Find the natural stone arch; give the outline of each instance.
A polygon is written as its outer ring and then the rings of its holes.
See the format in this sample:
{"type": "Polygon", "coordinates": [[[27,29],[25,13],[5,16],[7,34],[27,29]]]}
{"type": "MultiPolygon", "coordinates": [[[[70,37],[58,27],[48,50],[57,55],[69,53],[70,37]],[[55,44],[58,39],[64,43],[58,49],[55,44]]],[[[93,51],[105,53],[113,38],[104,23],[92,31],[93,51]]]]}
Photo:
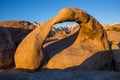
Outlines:
{"type": "MultiPolygon", "coordinates": [[[[88,58],[92,56],[97,52],[109,50],[109,48],[106,34],[103,28],[99,23],[99,22],[89,15],[84,11],[76,8],[63,8],[58,14],[58,15],[41,25],[30,33],[25,38],[20,44],[17,49],[15,55],[15,60],[16,68],[33,69],[37,69],[41,64],[44,57],[44,55],[42,49],[43,42],[46,38],[49,33],[52,26],[58,23],[64,22],[67,21],[74,21],[78,23],[81,27],[78,35],[74,43],[70,46],[54,56],[48,61],[47,68],[50,68],[63,69],[80,65],[88,58]],[[62,60],[57,62],[56,61],[60,59],[64,59],[62,58],[65,57],[63,62],[62,60]],[[72,52],[68,51],[71,50],[72,50],[72,52]],[[71,56],[71,55],[75,55],[76,56],[71,56]],[[93,45],[90,45],[91,44],[93,45]],[[87,49],[84,49],[85,48],[87,49]]],[[[111,59],[111,55],[107,52],[106,54],[104,51],[104,54],[98,54],[101,55],[96,58],[99,58],[98,64],[96,66],[96,63],[92,62],[91,61],[86,63],[82,68],[91,69],[98,69],[103,68],[106,64],[110,63],[111,59]],[[87,64],[89,65],[90,63],[90,66],[86,66],[87,64]],[[102,58],[103,57],[105,58],[102,58]]],[[[94,60],[96,59],[91,59],[94,60]]]]}

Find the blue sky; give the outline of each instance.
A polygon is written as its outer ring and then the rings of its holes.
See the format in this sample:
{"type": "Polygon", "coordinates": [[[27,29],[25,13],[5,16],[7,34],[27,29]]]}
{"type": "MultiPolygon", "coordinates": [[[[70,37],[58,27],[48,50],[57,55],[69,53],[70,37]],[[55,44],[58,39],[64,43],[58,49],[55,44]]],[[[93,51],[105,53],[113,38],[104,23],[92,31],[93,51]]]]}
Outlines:
{"type": "Polygon", "coordinates": [[[65,7],[74,7],[82,9],[86,11],[91,15],[97,19],[100,23],[110,23],[108,24],[120,23],[120,0],[0,0],[0,23],[1,21],[12,20],[26,20],[32,22],[36,21],[40,22],[44,22],[55,16],[59,11],[60,10],[65,7]]]}

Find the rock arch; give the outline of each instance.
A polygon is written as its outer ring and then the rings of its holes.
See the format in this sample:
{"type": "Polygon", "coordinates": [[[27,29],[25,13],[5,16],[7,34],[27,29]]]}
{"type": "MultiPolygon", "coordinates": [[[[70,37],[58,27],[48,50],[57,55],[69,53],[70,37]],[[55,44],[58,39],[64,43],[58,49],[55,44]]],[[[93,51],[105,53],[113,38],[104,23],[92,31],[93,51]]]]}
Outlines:
{"type": "Polygon", "coordinates": [[[25,37],[18,47],[15,54],[15,62],[16,68],[31,69],[31,70],[36,69],[40,66],[43,60],[44,56],[42,46],[43,46],[43,42],[46,38],[50,31],[52,26],[55,24],[68,21],[74,21],[78,23],[81,27],[78,34],[76,39],[73,43],[73,44],[68,47],[51,58],[48,62],[46,66],[51,69],[65,69],[71,67],[82,65],[81,70],[82,68],[89,69],[98,69],[103,68],[106,64],[110,64],[111,60],[111,54],[110,56],[109,52],[103,52],[109,50],[108,42],[107,38],[106,33],[103,28],[99,23],[99,22],[89,15],[84,11],[76,8],[64,8],[59,12],[57,16],[54,17],[48,21],[38,27],[25,37]],[[98,56],[88,60],[88,61],[85,62],[85,61],[86,60],[97,53],[98,52],[102,52],[102,54],[98,54],[98,56]],[[83,62],[84,62],[86,63],[84,65],[83,62]],[[98,59],[98,60],[96,59],[97,57],[98,59]],[[60,60],[61,59],[63,60],[60,60]]]}

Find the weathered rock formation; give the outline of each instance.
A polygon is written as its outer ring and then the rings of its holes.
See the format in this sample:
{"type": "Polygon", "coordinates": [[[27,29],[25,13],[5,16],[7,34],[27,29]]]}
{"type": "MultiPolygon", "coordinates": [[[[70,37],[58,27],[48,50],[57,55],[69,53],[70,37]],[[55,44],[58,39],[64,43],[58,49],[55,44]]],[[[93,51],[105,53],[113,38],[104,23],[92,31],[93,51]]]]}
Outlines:
{"type": "Polygon", "coordinates": [[[112,42],[111,48],[114,62],[114,66],[115,68],[114,69],[118,71],[120,71],[120,43],[118,42],[114,42],[113,44],[112,42]]]}
{"type": "Polygon", "coordinates": [[[4,68],[9,67],[13,65],[14,65],[14,54],[16,47],[16,46],[9,31],[7,30],[9,29],[4,28],[0,28],[0,68],[4,68]]]}
{"type": "Polygon", "coordinates": [[[111,49],[112,55],[113,55],[114,67],[115,70],[120,71],[120,24],[114,24],[116,25],[109,26],[105,28],[107,32],[108,37],[111,49]]]}
{"type": "Polygon", "coordinates": [[[0,27],[2,27],[7,28],[12,36],[12,38],[17,45],[19,44],[26,35],[34,29],[37,27],[35,26],[31,23],[27,21],[11,20],[13,21],[10,21],[0,22],[0,27]]]}
{"type": "Polygon", "coordinates": [[[120,30],[120,24],[113,24],[115,25],[110,25],[105,27],[105,30],[108,31],[115,31],[119,32],[120,30]]]}
{"type": "Polygon", "coordinates": [[[0,22],[0,67],[3,68],[8,68],[13,66],[14,62],[14,55],[16,48],[16,47],[27,34],[35,28],[35,26],[31,23],[27,21],[22,21],[12,20],[14,21],[10,21],[0,22]]]}
{"type": "Polygon", "coordinates": [[[29,29],[34,29],[35,27],[33,24],[27,21],[21,20],[12,20],[10,21],[0,22],[0,26],[8,28],[16,28],[29,29]]]}
{"type": "Polygon", "coordinates": [[[55,24],[67,21],[73,21],[78,23],[81,27],[79,31],[71,36],[55,43],[51,45],[53,47],[46,47],[45,52],[45,56],[52,54],[50,55],[52,55],[46,66],[47,68],[52,69],[64,69],[72,67],[78,67],[82,69],[101,69],[106,67],[106,65],[109,65],[111,61],[111,55],[108,50],[109,50],[108,42],[107,38],[106,33],[103,28],[99,23],[99,22],[89,15],[84,11],[76,8],[64,8],[59,12],[57,16],[56,16],[50,20],[41,25],[37,28],[32,31],[32,32],[28,34],[20,44],[17,49],[15,55],[15,62],[16,68],[33,69],[37,69],[41,64],[43,60],[44,56],[42,49],[43,43],[50,31],[51,27],[55,24]]]}
{"type": "Polygon", "coordinates": [[[66,37],[67,35],[65,31],[59,31],[58,33],[57,31],[53,37],[55,37],[57,39],[61,39],[66,37]]]}
{"type": "Polygon", "coordinates": [[[35,29],[25,37],[18,47],[15,54],[15,60],[14,58],[16,67],[17,68],[29,69],[33,70],[38,68],[41,64],[43,60],[44,56],[42,49],[42,47],[43,43],[47,36],[50,31],[50,30],[54,23],[54,18],[52,18],[52,19],[45,23],[40,25],[40,26],[35,29]]]}
{"type": "Polygon", "coordinates": [[[65,40],[54,43],[49,46],[48,47],[45,52],[47,55],[47,53],[50,54],[54,53],[48,62],[46,66],[51,69],[64,69],[72,67],[79,67],[81,69],[100,69],[105,68],[105,66],[110,64],[111,60],[111,55],[108,50],[109,50],[109,47],[107,38],[106,33],[103,28],[99,23],[99,22],[85,12],[81,10],[74,8],[66,8],[62,10],[61,10],[57,16],[56,17],[56,22],[72,21],[74,21],[78,23],[81,27],[77,35],[74,39],[75,39],[74,41],[70,39],[70,37],[67,39],[63,39],[65,40]],[[65,46],[67,47],[62,47],[65,46]],[[53,48],[50,48],[51,47],[53,48]],[[55,50],[52,50],[53,49],[55,50]]]}

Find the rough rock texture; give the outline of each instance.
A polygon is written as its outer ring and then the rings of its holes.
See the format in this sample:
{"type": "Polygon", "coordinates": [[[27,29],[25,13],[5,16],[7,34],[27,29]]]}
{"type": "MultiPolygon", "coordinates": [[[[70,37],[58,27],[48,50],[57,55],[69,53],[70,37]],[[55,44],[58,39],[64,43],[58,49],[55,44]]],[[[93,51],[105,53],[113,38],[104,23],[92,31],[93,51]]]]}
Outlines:
{"type": "Polygon", "coordinates": [[[118,31],[119,33],[120,29],[120,24],[113,24],[115,25],[107,26],[106,25],[105,30],[110,31],[118,31]]]}
{"type": "Polygon", "coordinates": [[[112,43],[112,48],[111,46],[113,58],[114,62],[115,70],[120,71],[120,43],[112,43]]]}
{"type": "Polygon", "coordinates": [[[76,8],[63,8],[58,14],[58,15],[41,25],[37,28],[33,30],[30,34],[28,34],[20,44],[17,49],[15,55],[15,60],[16,68],[33,69],[37,69],[42,63],[43,57],[44,55],[42,49],[43,43],[46,38],[48,35],[53,25],[61,22],[70,21],[74,21],[78,23],[81,27],[79,31],[76,35],[76,37],[74,34],[75,39],[76,40],[72,41],[68,39],[68,41],[64,41],[64,43],[60,43],[60,41],[57,45],[54,43],[55,45],[46,51],[45,54],[47,53],[53,55],[54,53],[54,56],[48,61],[47,68],[63,69],[73,67],[78,66],[82,69],[101,69],[105,67],[106,65],[110,64],[111,60],[111,56],[108,50],[109,50],[109,48],[106,33],[101,25],[91,16],[86,13],[86,12],[76,8]]]}
{"type": "Polygon", "coordinates": [[[80,25],[76,25],[71,31],[70,29],[69,35],[71,35],[75,33],[80,29],[80,25]]]}
{"type": "Polygon", "coordinates": [[[114,24],[116,25],[109,26],[106,28],[105,28],[107,32],[108,37],[110,44],[113,57],[114,64],[115,68],[115,70],[120,71],[120,24],[114,24]]]}
{"type": "Polygon", "coordinates": [[[56,18],[56,23],[68,21],[74,21],[78,23],[81,27],[79,31],[75,34],[67,38],[56,42],[50,45],[44,49],[46,56],[49,55],[47,58],[49,59],[48,63],[47,63],[46,67],[50,69],[60,69],[71,68],[76,67],[82,69],[102,69],[110,65],[111,61],[111,55],[109,52],[109,47],[107,38],[106,33],[103,28],[99,23],[99,22],[85,12],[79,9],[73,8],[65,8],[61,10],[55,18],[56,18]]]}
{"type": "Polygon", "coordinates": [[[12,66],[14,63],[14,54],[16,47],[11,35],[9,31],[7,30],[9,29],[4,28],[0,28],[0,68],[4,68],[10,66],[12,66]]]}
{"type": "Polygon", "coordinates": [[[120,42],[120,30],[119,32],[115,31],[107,31],[109,41],[114,42],[120,42]]]}
{"type": "Polygon", "coordinates": [[[0,22],[0,26],[2,26],[7,28],[11,27],[9,28],[17,28],[30,29],[34,29],[35,27],[36,26],[32,25],[33,24],[27,21],[24,21],[20,20],[22,21],[16,20],[12,20],[10,21],[0,22]]]}
{"type": "Polygon", "coordinates": [[[67,35],[65,31],[59,31],[58,33],[57,31],[53,37],[55,37],[57,39],[61,39],[66,37],[67,35]]]}
{"type": "Polygon", "coordinates": [[[43,43],[50,31],[50,30],[54,23],[54,18],[52,18],[52,19],[45,23],[40,25],[40,26],[35,29],[24,38],[18,47],[15,53],[15,60],[14,58],[15,62],[16,68],[20,68],[33,70],[39,68],[42,63],[44,57],[43,53],[42,48],[43,43]]]}
{"type": "Polygon", "coordinates": [[[12,72],[7,72],[9,73],[4,72],[0,73],[0,80],[120,80],[120,72],[106,71],[90,71],[84,70],[86,71],[82,70],[84,71],[78,70],[49,70],[33,73],[19,73],[13,72],[13,69],[12,72]]]}
{"type": "Polygon", "coordinates": [[[10,32],[15,43],[18,45],[26,35],[34,29],[37,27],[35,26],[31,23],[27,21],[23,21],[13,20],[14,21],[10,21],[0,22],[0,27],[2,27],[7,28],[10,32]]]}

